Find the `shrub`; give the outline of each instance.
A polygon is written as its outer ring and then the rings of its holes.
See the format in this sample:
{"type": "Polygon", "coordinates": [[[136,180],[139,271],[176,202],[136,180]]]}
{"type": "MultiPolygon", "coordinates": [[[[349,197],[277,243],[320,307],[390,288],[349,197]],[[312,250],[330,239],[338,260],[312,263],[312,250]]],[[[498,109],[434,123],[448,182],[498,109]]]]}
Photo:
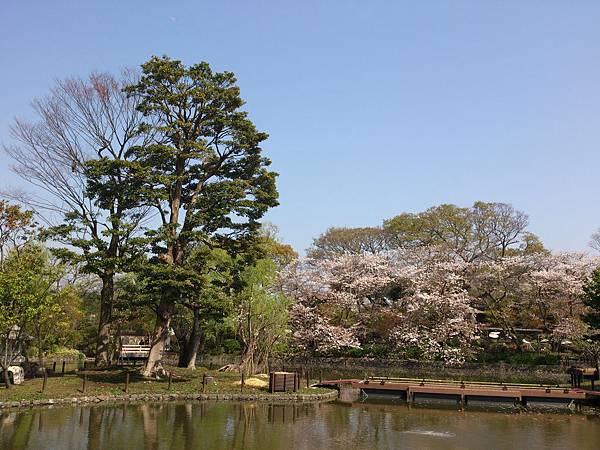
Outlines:
{"type": "Polygon", "coordinates": [[[52,352],[48,354],[44,357],[51,360],[54,359],[62,359],[77,360],[81,362],[85,361],[85,355],[77,349],[73,349],[64,347],[58,347],[52,352]]]}
{"type": "Polygon", "coordinates": [[[228,354],[239,354],[241,351],[241,346],[238,340],[237,339],[233,339],[229,338],[231,339],[224,339],[222,347],[223,347],[223,351],[228,354]]]}

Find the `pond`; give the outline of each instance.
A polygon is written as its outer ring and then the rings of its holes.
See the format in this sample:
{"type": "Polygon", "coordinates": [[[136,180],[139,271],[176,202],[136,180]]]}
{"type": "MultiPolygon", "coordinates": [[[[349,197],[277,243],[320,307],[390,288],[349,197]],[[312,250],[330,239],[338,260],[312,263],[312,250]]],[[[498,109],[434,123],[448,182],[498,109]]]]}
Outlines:
{"type": "Polygon", "coordinates": [[[600,418],[597,414],[575,413],[567,411],[508,412],[495,409],[471,409],[462,412],[454,407],[432,407],[373,402],[349,405],[338,403],[279,405],[248,403],[228,403],[193,402],[61,408],[32,409],[20,412],[0,412],[0,448],[16,450],[23,449],[157,449],[340,449],[570,449],[600,449],[600,418]]]}

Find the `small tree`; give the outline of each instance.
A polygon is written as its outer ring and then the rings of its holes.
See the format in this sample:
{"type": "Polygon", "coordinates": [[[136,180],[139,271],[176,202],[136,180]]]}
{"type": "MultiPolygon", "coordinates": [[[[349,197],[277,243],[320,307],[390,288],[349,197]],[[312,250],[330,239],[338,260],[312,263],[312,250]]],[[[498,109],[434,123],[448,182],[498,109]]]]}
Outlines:
{"type": "Polygon", "coordinates": [[[27,243],[35,234],[35,225],[32,211],[24,211],[17,205],[12,205],[0,199],[0,343],[2,343],[0,359],[0,367],[3,371],[6,388],[10,386],[7,369],[18,355],[18,347],[23,329],[19,324],[24,317],[20,317],[21,304],[18,296],[19,282],[26,284],[25,272],[22,278],[10,278],[18,274],[13,267],[16,263],[16,258],[27,243]],[[12,286],[13,282],[18,284],[12,286]]]}
{"type": "Polygon", "coordinates": [[[60,267],[52,267],[46,260],[44,269],[38,276],[36,287],[40,296],[47,296],[43,300],[46,304],[46,308],[40,309],[28,326],[28,330],[34,339],[37,350],[38,361],[40,366],[44,365],[45,353],[54,345],[73,346],[73,335],[83,316],[82,303],[81,298],[75,288],[71,285],[61,286],[61,280],[62,276],[60,267]]]}
{"type": "Polygon", "coordinates": [[[48,304],[48,296],[45,288],[40,285],[40,276],[47,268],[45,263],[47,255],[43,248],[33,244],[29,244],[18,249],[12,249],[2,263],[0,271],[0,338],[4,345],[3,351],[0,357],[0,367],[4,374],[4,380],[6,387],[10,387],[8,368],[16,359],[19,355],[20,343],[24,337],[23,333],[32,320],[41,315],[48,304]]]}
{"type": "Polygon", "coordinates": [[[291,303],[286,296],[273,290],[272,286],[277,276],[277,265],[270,259],[261,259],[251,266],[247,267],[241,275],[241,280],[244,286],[236,297],[238,306],[237,323],[238,335],[242,345],[242,355],[240,367],[246,374],[252,374],[260,372],[267,366],[269,358],[275,345],[283,340],[287,331],[288,309],[291,303]]]}

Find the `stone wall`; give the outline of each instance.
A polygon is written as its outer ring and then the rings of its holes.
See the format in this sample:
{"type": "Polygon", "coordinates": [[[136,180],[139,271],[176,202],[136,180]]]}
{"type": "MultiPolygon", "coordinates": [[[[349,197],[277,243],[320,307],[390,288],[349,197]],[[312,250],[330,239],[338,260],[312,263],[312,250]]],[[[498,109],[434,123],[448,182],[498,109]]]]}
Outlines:
{"type": "MultiPolygon", "coordinates": [[[[271,362],[271,369],[281,370],[302,369],[311,371],[313,377],[317,378],[321,372],[326,377],[334,375],[358,377],[371,376],[387,376],[436,379],[454,379],[541,383],[569,383],[569,377],[566,373],[567,367],[562,365],[516,365],[501,363],[492,364],[468,363],[456,366],[449,366],[440,362],[367,358],[328,358],[294,357],[292,358],[274,358],[271,362]]],[[[197,365],[206,367],[215,368],[240,361],[235,355],[221,355],[219,356],[202,356],[198,358],[197,365]]]]}
{"type": "Polygon", "coordinates": [[[109,403],[142,403],[176,401],[221,401],[280,403],[298,403],[319,402],[335,400],[338,396],[338,392],[334,390],[317,394],[295,394],[290,393],[270,394],[262,394],[250,393],[246,394],[220,393],[194,394],[128,394],[114,395],[82,396],[52,399],[27,400],[0,402],[0,410],[11,408],[25,408],[41,406],[61,406],[68,405],[109,403]]]}

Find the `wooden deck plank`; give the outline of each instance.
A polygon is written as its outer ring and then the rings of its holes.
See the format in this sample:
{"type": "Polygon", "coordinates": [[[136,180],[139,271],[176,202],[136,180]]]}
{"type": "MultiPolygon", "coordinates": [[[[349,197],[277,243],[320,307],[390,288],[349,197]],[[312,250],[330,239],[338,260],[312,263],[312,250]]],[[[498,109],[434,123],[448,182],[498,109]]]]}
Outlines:
{"type": "Polygon", "coordinates": [[[519,390],[485,389],[462,388],[458,387],[425,386],[424,386],[410,386],[410,392],[415,393],[425,393],[430,394],[466,396],[489,397],[517,398],[522,399],[522,392],[519,390]]]}
{"type": "Polygon", "coordinates": [[[395,392],[407,394],[409,393],[439,395],[448,395],[466,397],[488,397],[509,398],[522,400],[533,399],[549,399],[582,400],[593,396],[600,395],[599,393],[576,388],[558,388],[525,386],[521,387],[513,385],[505,386],[497,384],[474,383],[468,384],[449,383],[445,384],[439,382],[431,383],[423,382],[417,383],[390,381],[383,379],[360,380],[354,379],[330,380],[322,383],[323,385],[336,386],[345,384],[357,389],[395,392]]]}

